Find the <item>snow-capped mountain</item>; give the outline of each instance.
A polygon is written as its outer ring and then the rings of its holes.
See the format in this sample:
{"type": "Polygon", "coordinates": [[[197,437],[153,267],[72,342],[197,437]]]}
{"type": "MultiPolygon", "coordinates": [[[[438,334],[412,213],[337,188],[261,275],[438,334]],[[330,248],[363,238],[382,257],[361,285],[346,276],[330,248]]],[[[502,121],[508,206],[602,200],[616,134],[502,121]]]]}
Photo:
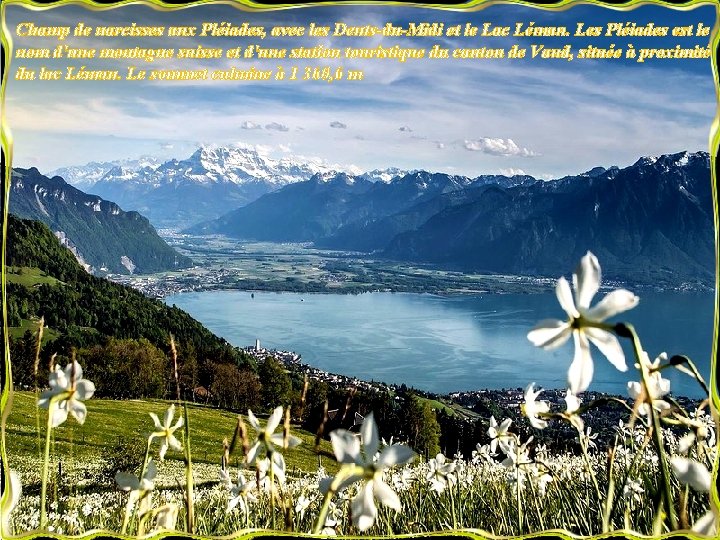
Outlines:
{"type": "Polygon", "coordinates": [[[389,183],[399,177],[403,177],[412,172],[416,172],[416,170],[409,171],[393,167],[388,168],[371,170],[358,175],[360,177],[371,182],[378,182],[389,183]]]}
{"type": "Polygon", "coordinates": [[[262,195],[289,184],[307,180],[316,174],[331,176],[340,171],[356,172],[353,168],[330,164],[314,158],[293,157],[273,158],[248,145],[228,146],[201,146],[189,158],[181,160],[173,159],[158,165],[143,164],[139,166],[117,165],[109,169],[88,191],[115,201],[123,208],[136,210],[147,216],[158,227],[178,228],[205,220],[212,219],[255,200],[262,195]]]}
{"type": "Polygon", "coordinates": [[[84,165],[62,167],[46,173],[48,177],[60,176],[68,183],[82,190],[86,191],[107,174],[109,171],[118,167],[122,167],[128,170],[135,170],[147,167],[154,169],[160,164],[160,160],[152,156],[141,156],[140,158],[132,159],[115,160],[108,162],[90,162],[84,165]]]}

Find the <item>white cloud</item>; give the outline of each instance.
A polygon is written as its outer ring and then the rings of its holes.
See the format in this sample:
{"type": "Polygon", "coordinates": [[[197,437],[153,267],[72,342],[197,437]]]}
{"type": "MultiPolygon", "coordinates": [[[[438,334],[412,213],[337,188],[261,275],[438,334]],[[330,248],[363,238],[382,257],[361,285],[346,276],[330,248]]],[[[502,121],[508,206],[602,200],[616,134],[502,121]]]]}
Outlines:
{"type": "Polygon", "coordinates": [[[290,153],[291,151],[291,147],[288,145],[281,144],[277,146],[279,150],[284,153],[290,153]]]}
{"type": "Polygon", "coordinates": [[[406,126],[401,126],[401,127],[397,129],[402,132],[412,132],[412,130],[410,127],[406,126]]]}
{"type": "Polygon", "coordinates": [[[505,156],[510,156],[531,157],[539,155],[539,154],[524,147],[520,147],[511,139],[493,138],[484,137],[474,140],[465,140],[464,145],[465,149],[471,151],[477,151],[492,155],[505,156]]]}
{"type": "Polygon", "coordinates": [[[289,129],[286,125],[275,122],[271,122],[271,123],[265,125],[265,128],[269,130],[273,130],[278,131],[285,132],[289,131],[289,129]]]}
{"type": "Polygon", "coordinates": [[[240,127],[243,129],[251,130],[258,129],[262,129],[261,125],[251,121],[245,121],[241,123],[240,127]]]}
{"type": "Polygon", "coordinates": [[[342,129],[346,129],[347,127],[347,125],[341,122],[337,121],[333,121],[328,125],[332,128],[342,129]]]}

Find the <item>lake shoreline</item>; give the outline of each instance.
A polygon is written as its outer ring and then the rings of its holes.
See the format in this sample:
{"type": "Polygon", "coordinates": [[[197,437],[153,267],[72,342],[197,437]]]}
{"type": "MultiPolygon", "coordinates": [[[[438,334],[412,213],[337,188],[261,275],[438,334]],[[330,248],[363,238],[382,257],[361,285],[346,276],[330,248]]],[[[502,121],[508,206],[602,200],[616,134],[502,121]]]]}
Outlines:
{"type": "MultiPolygon", "coordinates": [[[[253,346],[249,346],[242,349],[257,361],[261,361],[269,355],[283,364],[288,371],[306,375],[310,379],[324,382],[336,388],[348,388],[355,387],[361,390],[370,391],[381,391],[395,393],[404,385],[406,390],[416,392],[432,399],[447,399],[459,403],[466,402],[489,396],[495,396],[502,395],[510,397],[518,407],[523,400],[526,387],[488,388],[479,388],[468,390],[458,390],[445,393],[439,393],[406,385],[373,380],[370,381],[356,377],[327,371],[303,362],[301,354],[294,351],[280,350],[257,349],[253,346]]],[[[541,386],[536,386],[534,391],[543,390],[542,399],[558,405],[564,400],[567,387],[545,388],[541,386]]],[[[629,396],[610,392],[597,391],[591,388],[580,394],[581,399],[590,396],[592,400],[602,398],[613,398],[626,401],[631,406],[632,402],[629,396]]],[[[703,399],[682,395],[675,395],[670,391],[669,396],[682,404],[693,403],[698,403],[703,399]]]]}

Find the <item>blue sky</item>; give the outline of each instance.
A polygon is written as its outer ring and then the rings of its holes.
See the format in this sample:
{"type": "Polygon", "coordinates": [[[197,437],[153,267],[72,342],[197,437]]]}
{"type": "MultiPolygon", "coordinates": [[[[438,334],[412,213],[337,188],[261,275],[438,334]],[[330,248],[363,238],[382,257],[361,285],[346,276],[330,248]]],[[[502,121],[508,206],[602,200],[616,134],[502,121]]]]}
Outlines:
{"type": "MultiPolygon", "coordinates": [[[[198,144],[250,144],[275,157],[297,155],[364,169],[390,167],[417,168],[470,175],[522,172],[540,177],[555,177],[587,170],[595,166],[630,165],[640,156],[708,148],[710,129],[717,107],[710,60],[649,60],[643,63],[624,59],[610,60],[410,60],[406,61],[292,60],[260,63],[256,60],[169,60],[116,62],[51,60],[33,61],[11,60],[10,75],[21,64],[61,69],[66,65],[85,65],[90,69],[118,69],[123,73],[129,64],[148,69],[257,67],[330,65],[365,71],[363,82],[224,82],[158,83],[144,82],[10,81],[6,90],[7,118],[15,140],[13,164],[47,171],[60,166],[154,154],[162,158],[186,158],[198,144]]],[[[346,23],[359,26],[427,22],[500,26],[534,22],[536,26],[567,26],[572,34],[578,21],[592,27],[631,21],[643,26],[651,22],[657,26],[714,25],[716,13],[712,5],[684,11],[648,5],[625,11],[582,5],[559,12],[503,4],[472,12],[384,6],[342,6],[249,12],[225,5],[210,5],[164,13],[138,4],[94,13],[73,5],[35,12],[13,5],[5,7],[6,23],[16,48],[58,45],[57,38],[19,38],[13,34],[18,23],[31,21],[38,26],[72,26],[81,19],[88,25],[195,25],[207,20],[268,26],[346,23]]],[[[710,37],[672,37],[662,38],[632,37],[591,38],[347,38],[218,38],[156,39],[67,38],[66,45],[92,47],[237,47],[253,43],[277,47],[325,45],[330,48],[392,46],[430,48],[434,43],[446,48],[544,44],[547,48],[565,45],[626,48],[628,42],[641,47],[708,46],[710,37]]]]}

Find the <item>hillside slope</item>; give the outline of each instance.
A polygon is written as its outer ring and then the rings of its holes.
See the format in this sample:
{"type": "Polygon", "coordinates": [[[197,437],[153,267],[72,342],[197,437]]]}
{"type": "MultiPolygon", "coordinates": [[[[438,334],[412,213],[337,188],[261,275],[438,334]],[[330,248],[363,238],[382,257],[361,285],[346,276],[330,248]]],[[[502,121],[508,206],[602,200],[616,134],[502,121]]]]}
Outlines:
{"type": "Polygon", "coordinates": [[[13,169],[10,202],[10,211],[20,217],[41,221],[50,227],[66,246],[72,249],[80,261],[90,270],[102,273],[147,273],[188,267],[193,264],[189,258],[178,253],[163,241],[146,218],[136,212],[125,212],[118,205],[94,195],[89,195],[68,184],[60,177],[49,178],[39,173],[36,168],[26,169],[13,169]]]}

